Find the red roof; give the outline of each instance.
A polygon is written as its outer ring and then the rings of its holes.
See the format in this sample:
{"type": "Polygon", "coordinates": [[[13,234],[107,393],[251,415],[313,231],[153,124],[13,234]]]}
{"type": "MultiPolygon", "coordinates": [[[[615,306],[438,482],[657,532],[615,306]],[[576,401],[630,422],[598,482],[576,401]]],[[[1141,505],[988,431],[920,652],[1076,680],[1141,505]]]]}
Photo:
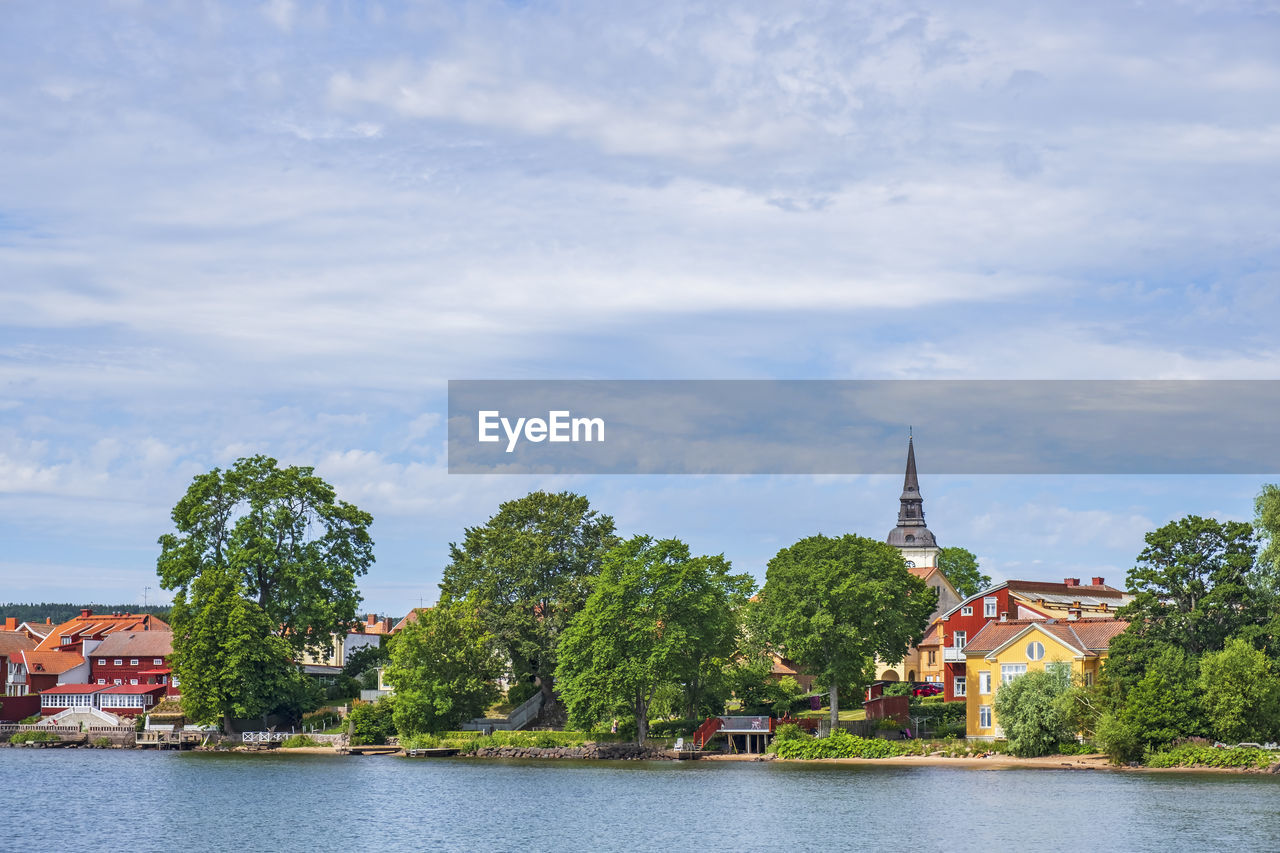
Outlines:
{"type": "Polygon", "coordinates": [[[39,674],[49,674],[60,675],[86,662],[85,658],[78,654],[69,652],[49,651],[23,651],[21,655],[28,671],[28,676],[39,674]]]}
{"type": "Polygon", "coordinates": [[[145,631],[159,630],[170,631],[169,625],[159,618],[149,614],[94,614],[87,607],[81,614],[52,628],[36,648],[41,651],[53,650],[61,646],[63,637],[72,637],[74,642],[86,636],[91,637],[104,636],[112,632],[124,630],[145,631]]]}
{"type": "Polygon", "coordinates": [[[1010,620],[1003,622],[989,622],[963,647],[966,653],[989,653],[1005,645],[1031,626],[1036,626],[1068,645],[1089,655],[1095,652],[1108,650],[1111,639],[1128,628],[1128,622],[1117,620],[1090,619],[1066,622],[1058,620],[1010,620]]]}
{"type": "Polygon", "coordinates": [[[20,652],[34,650],[37,644],[24,633],[16,631],[0,631],[0,656],[15,658],[20,652]]]}
{"type": "Polygon", "coordinates": [[[150,684],[141,684],[137,685],[118,685],[107,688],[103,691],[103,695],[110,694],[143,694],[155,691],[162,691],[166,689],[166,685],[150,684]]]}
{"type": "Polygon", "coordinates": [[[109,689],[104,685],[84,684],[63,684],[41,691],[41,695],[93,694],[109,689]]]}

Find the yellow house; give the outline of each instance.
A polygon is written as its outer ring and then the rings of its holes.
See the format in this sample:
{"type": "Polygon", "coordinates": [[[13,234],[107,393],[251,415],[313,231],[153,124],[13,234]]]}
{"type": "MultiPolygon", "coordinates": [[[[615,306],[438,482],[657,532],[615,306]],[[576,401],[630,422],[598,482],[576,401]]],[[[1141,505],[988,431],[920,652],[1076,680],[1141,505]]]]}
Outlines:
{"type": "Polygon", "coordinates": [[[994,707],[995,694],[1000,686],[1025,673],[1060,666],[1071,676],[1090,684],[1096,680],[1112,639],[1127,628],[1128,623],[1117,620],[1094,619],[1071,621],[1047,620],[1015,620],[988,623],[965,645],[966,675],[962,684],[957,684],[957,694],[963,690],[966,700],[967,734],[969,738],[990,740],[1004,737],[994,707]]]}

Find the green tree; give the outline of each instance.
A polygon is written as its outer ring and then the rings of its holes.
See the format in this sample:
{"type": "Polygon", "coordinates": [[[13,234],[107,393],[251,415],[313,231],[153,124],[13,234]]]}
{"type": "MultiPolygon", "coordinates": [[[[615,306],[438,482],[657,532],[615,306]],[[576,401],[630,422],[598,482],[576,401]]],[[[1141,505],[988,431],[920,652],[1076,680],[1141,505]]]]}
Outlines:
{"type": "Polygon", "coordinates": [[[617,542],[612,518],[591,509],[587,498],[567,492],[552,494],[540,491],[500,505],[499,510],[486,524],[466,529],[462,544],[450,543],[451,561],[443,573],[442,600],[467,600],[510,657],[515,676],[534,678],[548,701],[556,701],[554,686],[557,649],[562,632],[584,603],[605,552],[617,542]]]}
{"type": "Polygon", "coordinates": [[[1232,742],[1270,740],[1280,729],[1280,681],[1272,664],[1265,655],[1240,637],[1228,641],[1223,651],[1205,655],[1200,662],[1200,687],[1207,725],[1211,733],[1225,741],[1232,742]]]}
{"type": "Polygon", "coordinates": [[[1198,665],[1196,659],[1177,647],[1167,645],[1153,659],[1145,674],[1128,693],[1119,716],[1119,722],[1130,725],[1143,747],[1160,748],[1180,738],[1201,735],[1203,731],[1200,695],[1198,689],[1198,665]]]}
{"type": "Polygon", "coordinates": [[[389,653],[386,643],[380,641],[378,644],[363,646],[350,653],[347,657],[343,667],[343,674],[349,677],[356,678],[386,663],[389,658],[389,653]]]}
{"type": "Polygon", "coordinates": [[[211,566],[196,577],[190,587],[177,590],[171,612],[174,635],[173,674],[182,687],[183,714],[202,723],[221,719],[225,731],[231,732],[231,718],[258,717],[307,689],[302,676],[290,659],[290,647],[275,631],[275,624],[259,605],[241,595],[237,576],[227,567],[211,566]]]}
{"type": "Polygon", "coordinates": [[[851,534],[836,539],[817,534],[780,551],[768,564],[765,586],[760,594],[761,622],[776,650],[818,677],[829,688],[832,729],[837,725],[839,688],[869,682],[875,656],[889,662],[901,661],[906,648],[920,641],[938,594],[908,571],[899,551],[885,543],[851,534]]]}
{"type": "Polygon", "coordinates": [[[1139,556],[1137,565],[1127,574],[1127,584],[1135,599],[1117,614],[1132,623],[1129,630],[1166,644],[1177,645],[1193,656],[1221,649],[1227,638],[1248,626],[1255,626],[1264,615],[1259,613],[1249,585],[1257,547],[1250,524],[1188,516],[1145,535],[1147,546],[1139,556]]]}
{"type": "Polygon", "coordinates": [[[384,680],[396,690],[395,726],[402,736],[456,729],[463,721],[480,715],[501,695],[496,683],[506,669],[497,644],[468,605],[461,602],[442,602],[434,608],[420,610],[418,619],[412,621],[391,641],[389,662],[384,671],[384,680]]]}
{"type": "Polygon", "coordinates": [[[994,706],[999,722],[1005,733],[1010,750],[1015,756],[1032,757],[1050,754],[1060,742],[1073,736],[1069,723],[1065,701],[1070,685],[1068,678],[1056,672],[1042,670],[1026,673],[999,687],[994,698],[994,706]]]}
{"type": "MultiPolygon", "coordinates": [[[[211,571],[233,578],[237,596],[254,601],[273,627],[294,651],[327,649],[334,633],[344,632],[355,619],[359,600],[356,578],[366,573],[374,558],[368,529],[373,517],[350,504],[336,499],[334,490],[308,467],[278,468],[276,460],[262,455],[240,459],[227,471],[216,469],[196,477],[171,514],[178,533],[163,534],[157,567],[163,588],[185,596],[199,578],[211,571]]],[[[175,652],[183,639],[175,633],[175,652]]]]}
{"type": "Polygon", "coordinates": [[[657,540],[639,535],[612,548],[604,557],[592,593],[563,633],[555,676],[572,721],[583,726],[605,719],[621,706],[634,716],[640,744],[647,738],[649,709],[660,686],[687,676],[690,661],[729,656],[738,640],[737,624],[721,617],[737,610],[751,584],[747,576],[729,574],[730,564],[721,556],[691,556],[688,546],[676,539],[657,540]]]}
{"type": "Polygon", "coordinates": [[[1265,484],[1255,501],[1255,519],[1254,526],[1264,547],[1258,557],[1258,568],[1262,585],[1274,591],[1280,590],[1280,486],[1273,484],[1265,484]]]}
{"type": "Polygon", "coordinates": [[[990,577],[980,572],[977,557],[964,547],[943,547],[938,552],[937,563],[938,567],[955,588],[962,599],[968,598],[989,587],[992,582],[990,577]]]}

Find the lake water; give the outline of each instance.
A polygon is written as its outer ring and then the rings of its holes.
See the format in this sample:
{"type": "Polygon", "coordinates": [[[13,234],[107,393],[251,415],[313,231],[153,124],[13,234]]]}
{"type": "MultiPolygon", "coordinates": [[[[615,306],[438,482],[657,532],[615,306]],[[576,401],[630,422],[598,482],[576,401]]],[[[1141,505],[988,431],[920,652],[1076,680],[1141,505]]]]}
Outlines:
{"type": "Polygon", "coordinates": [[[0,750],[0,797],[8,828],[0,832],[0,849],[7,851],[530,851],[836,851],[853,850],[1042,851],[1280,851],[1280,775],[1130,774],[1079,771],[872,767],[782,763],[501,761],[79,750],[0,750]]]}

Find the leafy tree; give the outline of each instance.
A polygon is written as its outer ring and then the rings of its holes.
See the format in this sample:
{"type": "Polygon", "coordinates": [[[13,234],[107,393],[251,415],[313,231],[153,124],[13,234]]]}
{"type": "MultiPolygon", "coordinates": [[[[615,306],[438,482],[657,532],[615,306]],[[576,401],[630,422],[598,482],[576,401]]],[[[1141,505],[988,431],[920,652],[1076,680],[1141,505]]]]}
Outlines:
{"type": "Polygon", "coordinates": [[[1209,731],[1225,741],[1267,740],[1275,736],[1280,728],[1280,683],[1274,667],[1265,654],[1254,648],[1245,639],[1235,638],[1227,642],[1223,651],[1205,655],[1201,661],[1199,685],[1209,731]]]}
{"type": "Polygon", "coordinates": [[[399,696],[383,698],[374,703],[357,703],[351,709],[346,718],[352,745],[370,745],[385,744],[388,737],[395,735],[394,715],[398,710],[399,696]]]}
{"type": "MultiPolygon", "coordinates": [[[[160,536],[161,554],[156,565],[163,587],[191,600],[188,592],[205,573],[214,572],[232,579],[235,595],[255,602],[274,630],[296,653],[308,648],[317,651],[329,646],[333,633],[344,632],[355,619],[359,598],[355,578],[366,573],[374,558],[368,529],[373,517],[350,504],[336,499],[334,490],[308,467],[278,468],[276,460],[262,455],[240,459],[227,471],[216,469],[196,477],[171,514],[178,532],[160,536]]],[[[175,651],[182,645],[182,636],[175,634],[175,651]]]]}
{"type": "Polygon", "coordinates": [[[1155,656],[1145,674],[1129,692],[1119,716],[1119,721],[1132,726],[1141,744],[1147,747],[1159,748],[1179,738],[1199,735],[1203,733],[1200,697],[1197,686],[1198,667],[1196,659],[1177,647],[1167,646],[1155,656]]]}
{"type": "Polygon", "coordinates": [[[937,559],[938,567],[955,588],[962,599],[970,597],[989,587],[992,582],[990,577],[980,572],[976,555],[964,548],[955,546],[940,548],[937,559]]]}
{"type": "Polygon", "coordinates": [[[1069,723],[1064,699],[1070,687],[1069,679],[1055,672],[1040,670],[1017,677],[997,690],[994,700],[995,711],[1006,736],[1010,750],[1015,756],[1032,757],[1050,754],[1060,742],[1073,736],[1069,723]]]}
{"type": "Polygon", "coordinates": [[[380,643],[359,648],[349,654],[343,668],[343,675],[354,678],[360,676],[384,664],[389,658],[389,654],[386,644],[380,643]]]}
{"type": "Polygon", "coordinates": [[[222,719],[225,731],[231,732],[231,719],[252,717],[267,713],[283,700],[307,690],[302,675],[291,662],[289,645],[275,631],[275,623],[256,602],[241,596],[237,578],[231,569],[214,565],[197,575],[190,587],[176,591],[172,612],[174,637],[173,674],[181,684],[183,714],[202,723],[222,719]]]}
{"type": "Polygon", "coordinates": [[[450,544],[451,561],[443,573],[442,600],[467,600],[509,656],[515,675],[533,677],[548,701],[556,701],[554,686],[557,649],[562,632],[584,603],[605,552],[617,542],[612,518],[591,509],[587,498],[567,492],[552,494],[540,491],[502,504],[485,525],[466,529],[462,544],[450,544]]]}
{"type": "Polygon", "coordinates": [[[1266,587],[1273,591],[1280,591],[1280,486],[1273,484],[1265,484],[1255,501],[1255,528],[1264,546],[1258,557],[1258,567],[1261,578],[1266,587]]]}
{"type": "Polygon", "coordinates": [[[1120,618],[1131,620],[1130,632],[1147,635],[1162,643],[1179,646],[1195,657],[1222,648],[1227,638],[1262,619],[1249,586],[1257,548],[1251,526],[1245,523],[1201,518],[1193,514],[1145,535],[1147,546],[1138,557],[1138,565],[1127,574],[1127,585],[1136,597],[1118,613],[1120,618]]]}
{"type": "Polygon", "coordinates": [[[559,662],[555,675],[572,721],[585,725],[607,718],[621,704],[635,719],[638,743],[647,738],[648,716],[655,693],[662,685],[688,675],[689,661],[729,656],[739,636],[735,622],[721,618],[743,604],[743,592],[750,589],[749,577],[729,575],[730,564],[721,556],[691,556],[688,546],[676,539],[657,540],[638,535],[612,548],[604,557],[590,597],[565,630],[559,648],[559,662]]]}
{"type": "Polygon", "coordinates": [[[501,695],[496,683],[506,669],[497,644],[468,605],[458,602],[442,602],[434,608],[419,611],[419,618],[409,623],[391,642],[390,661],[384,671],[384,679],[396,690],[395,728],[404,736],[454,729],[465,720],[481,715],[501,695]]]}
{"type": "Polygon", "coordinates": [[[1109,710],[1102,713],[1098,719],[1094,733],[1094,741],[1102,751],[1106,753],[1112,762],[1118,764],[1134,761],[1141,757],[1143,746],[1137,725],[1122,719],[1118,713],[1109,710]]]}
{"type": "Polygon", "coordinates": [[[837,723],[839,687],[869,682],[875,656],[890,662],[900,661],[907,647],[921,640],[928,618],[936,604],[937,593],[908,571],[898,549],[881,542],[852,534],[833,538],[817,534],[780,551],[768,564],[765,585],[760,595],[761,618],[768,637],[779,652],[815,674],[829,687],[832,729],[837,723]]]}

